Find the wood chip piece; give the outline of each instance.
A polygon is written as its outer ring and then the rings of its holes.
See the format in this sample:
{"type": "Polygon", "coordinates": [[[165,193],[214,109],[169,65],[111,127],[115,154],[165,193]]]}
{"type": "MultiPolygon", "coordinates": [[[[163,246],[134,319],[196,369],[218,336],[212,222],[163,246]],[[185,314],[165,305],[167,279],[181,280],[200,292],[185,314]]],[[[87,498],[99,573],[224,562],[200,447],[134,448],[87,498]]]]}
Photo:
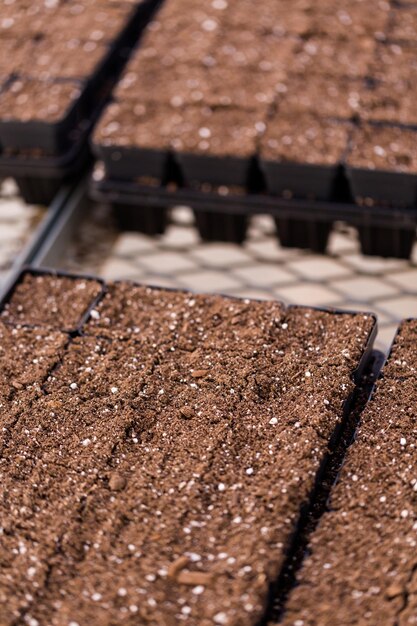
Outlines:
{"type": "Polygon", "coordinates": [[[195,586],[197,585],[208,586],[213,582],[213,575],[207,572],[191,571],[183,571],[185,570],[179,572],[176,578],[177,582],[180,584],[195,586]]]}
{"type": "Polygon", "coordinates": [[[202,378],[208,375],[209,374],[209,370],[207,369],[202,369],[198,370],[193,370],[191,374],[192,377],[195,378],[202,378]]]}
{"type": "Polygon", "coordinates": [[[183,418],[187,419],[191,419],[195,414],[192,408],[187,406],[185,406],[180,408],[180,413],[183,418]]]}
{"type": "Polygon", "coordinates": [[[392,599],[401,595],[404,593],[404,588],[399,584],[393,583],[393,584],[387,587],[385,593],[385,594],[388,599],[392,599]]]}
{"type": "Polygon", "coordinates": [[[121,491],[126,485],[126,480],[121,474],[117,473],[114,473],[110,476],[109,481],[109,486],[112,491],[121,491]]]}
{"type": "Polygon", "coordinates": [[[189,558],[184,555],[183,555],[170,564],[168,568],[167,573],[168,577],[171,578],[176,579],[179,572],[186,567],[189,563],[189,558]]]}

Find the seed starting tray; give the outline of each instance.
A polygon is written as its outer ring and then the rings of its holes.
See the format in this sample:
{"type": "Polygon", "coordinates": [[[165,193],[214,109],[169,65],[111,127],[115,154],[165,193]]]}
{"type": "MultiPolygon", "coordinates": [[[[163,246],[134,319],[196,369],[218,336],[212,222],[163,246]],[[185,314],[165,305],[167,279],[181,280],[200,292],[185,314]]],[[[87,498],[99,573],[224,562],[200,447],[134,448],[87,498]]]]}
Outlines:
{"type": "Polygon", "coordinates": [[[245,240],[249,216],[268,213],[274,217],[278,231],[278,238],[283,246],[305,248],[324,253],[334,221],[342,221],[352,225],[357,229],[363,254],[409,259],[415,238],[417,221],[417,206],[410,207],[357,204],[351,198],[346,178],[340,180],[337,191],[340,199],[331,201],[290,198],[269,195],[263,192],[248,193],[242,188],[242,194],[223,195],[218,192],[174,185],[143,185],[136,182],[105,178],[91,183],[90,192],[94,200],[110,203],[121,228],[127,230],[137,230],[151,235],[162,234],[166,228],[169,209],[176,205],[188,205],[194,210],[198,230],[203,240],[241,243],[245,240]]]}
{"type": "MultiPolygon", "coordinates": [[[[338,465],[342,462],[346,448],[350,442],[360,414],[369,398],[381,366],[381,360],[372,348],[377,331],[376,319],[374,318],[373,326],[356,369],[351,375],[357,386],[345,401],[342,419],[337,423],[329,440],[329,451],[324,456],[317,470],[315,484],[307,502],[301,506],[299,520],[292,539],[286,550],[286,559],[277,579],[270,589],[270,594],[265,607],[265,617],[261,624],[267,624],[269,619],[274,619],[285,602],[286,595],[294,583],[294,571],[289,575],[289,571],[294,565],[294,558],[298,558],[301,548],[307,543],[312,531],[308,524],[313,514],[317,519],[324,513],[324,502],[330,491],[337,473],[338,465]]],[[[104,282],[91,276],[81,276],[59,271],[36,270],[29,267],[24,269],[6,295],[0,302],[0,312],[10,299],[17,285],[19,285],[26,275],[59,277],[76,279],[93,280],[102,286],[101,292],[91,301],[75,327],[65,330],[70,338],[81,336],[83,325],[106,292],[106,286],[104,282]]],[[[334,315],[344,315],[352,313],[345,311],[331,311],[334,315]]],[[[326,308],[305,307],[310,310],[330,311],[326,308]]],[[[288,306],[287,310],[300,307],[288,306]]],[[[301,562],[295,563],[299,567],[301,562]]]]}
{"type": "Polygon", "coordinates": [[[66,146],[64,151],[42,156],[42,145],[37,145],[41,154],[22,153],[8,154],[0,152],[0,177],[12,176],[15,180],[22,196],[27,203],[49,205],[63,183],[74,180],[84,172],[93,161],[88,143],[88,137],[104,107],[132,49],[138,41],[144,28],[159,4],[160,0],[145,0],[135,8],[128,22],[110,46],[108,52],[84,85],[79,99],[63,121],[58,124],[32,123],[13,123],[14,133],[25,135],[32,132],[34,140],[41,135],[48,144],[54,143],[57,148],[66,146]],[[61,136],[72,134],[72,141],[61,142],[61,136]]]}

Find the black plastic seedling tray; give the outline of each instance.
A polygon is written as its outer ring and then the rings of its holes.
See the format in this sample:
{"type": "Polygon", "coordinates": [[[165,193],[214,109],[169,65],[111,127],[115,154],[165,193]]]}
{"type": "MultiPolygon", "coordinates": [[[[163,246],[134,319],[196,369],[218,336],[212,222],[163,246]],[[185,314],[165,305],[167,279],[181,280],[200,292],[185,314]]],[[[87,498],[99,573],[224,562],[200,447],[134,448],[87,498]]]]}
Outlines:
{"type": "MultiPolygon", "coordinates": [[[[107,289],[105,281],[98,277],[86,274],[76,274],[72,272],[68,272],[61,270],[56,271],[51,269],[34,268],[30,266],[25,266],[21,271],[0,300],[0,313],[4,307],[10,300],[17,286],[23,281],[25,276],[44,276],[65,277],[75,280],[80,280],[93,281],[101,285],[101,291],[90,303],[82,315],[77,325],[71,328],[59,329],[63,332],[67,332],[69,335],[74,336],[82,334],[82,328],[90,316],[91,312],[106,293],[107,289]]],[[[34,327],[30,324],[20,324],[26,327],[34,327]]],[[[4,321],[5,324],[10,324],[10,322],[4,321]]]]}
{"type": "Polygon", "coordinates": [[[245,158],[229,156],[220,157],[207,155],[180,153],[176,153],[175,158],[181,169],[183,179],[186,185],[193,185],[197,183],[204,183],[214,185],[237,186],[246,187],[250,187],[250,178],[251,160],[249,157],[245,158]]]}
{"type": "MultiPolygon", "coordinates": [[[[69,149],[83,129],[83,123],[88,119],[87,92],[83,84],[79,83],[80,96],[71,105],[65,113],[64,117],[55,122],[37,121],[30,121],[24,122],[13,120],[0,120],[0,146],[7,146],[8,151],[41,151],[45,154],[50,155],[62,154],[69,149]]],[[[69,81],[55,81],[55,84],[69,81]]],[[[52,85],[45,84],[46,89],[52,85]]]]}
{"type": "Polygon", "coordinates": [[[129,181],[105,179],[91,182],[91,195],[94,200],[113,204],[120,226],[151,234],[163,232],[168,222],[168,210],[174,206],[181,205],[191,206],[197,216],[197,223],[202,239],[239,242],[245,238],[247,219],[256,214],[271,214],[276,220],[279,238],[283,246],[307,248],[324,253],[334,222],[341,221],[352,225],[358,230],[364,254],[409,258],[416,233],[417,217],[417,207],[397,207],[360,205],[352,201],[324,201],[292,198],[288,199],[263,193],[250,193],[222,195],[216,192],[178,186],[148,186],[129,181]]]}
{"type": "Polygon", "coordinates": [[[382,202],[394,206],[400,206],[413,207],[417,206],[417,176],[405,173],[379,170],[375,170],[356,168],[352,168],[346,165],[346,173],[350,181],[353,197],[358,198],[370,198],[376,202],[382,202]]]}
{"type": "Polygon", "coordinates": [[[121,72],[132,49],[137,43],[144,28],[162,0],[146,0],[134,8],[129,22],[109,47],[108,53],[85,84],[80,97],[63,120],[59,124],[3,122],[1,130],[12,137],[13,152],[3,150],[0,154],[0,177],[10,176],[14,178],[25,201],[34,204],[49,204],[62,184],[78,177],[88,166],[92,159],[91,151],[88,142],[88,137],[108,100],[113,87],[121,72]],[[19,152],[19,146],[25,146],[26,152],[19,152]],[[27,148],[27,146],[36,149],[36,153],[27,148]]]}
{"type": "Polygon", "coordinates": [[[326,166],[311,164],[299,164],[299,163],[271,161],[260,159],[260,167],[264,173],[268,191],[272,194],[281,196],[290,190],[292,196],[297,198],[312,197],[319,200],[328,200],[333,197],[334,187],[337,178],[339,167],[336,163],[334,166],[326,166]]]}
{"type": "Polygon", "coordinates": [[[82,141],[73,145],[69,151],[61,156],[36,158],[37,157],[23,156],[8,158],[0,154],[0,178],[8,176],[15,178],[21,195],[26,203],[49,205],[63,184],[76,179],[91,165],[92,161],[91,153],[86,142],[82,141]]]}
{"type": "MultiPolygon", "coordinates": [[[[326,502],[347,448],[351,442],[361,412],[366,405],[380,370],[382,362],[378,355],[372,348],[377,334],[377,320],[373,314],[369,314],[373,319],[373,325],[358,365],[351,375],[355,388],[343,405],[341,419],[336,425],[329,441],[328,451],[319,465],[313,488],[306,502],[300,507],[298,523],[294,533],[286,548],[286,557],[276,580],[271,584],[269,597],[263,619],[259,622],[259,626],[265,626],[279,615],[288,592],[295,580],[295,574],[301,564],[309,538],[321,515],[325,512],[326,502]],[[371,383],[365,379],[372,371],[371,383]],[[360,391],[362,386],[366,388],[364,393],[360,391]]],[[[66,276],[75,279],[91,279],[103,284],[103,290],[89,306],[82,317],[76,329],[72,329],[72,336],[82,335],[82,326],[88,319],[93,309],[106,292],[106,284],[95,276],[80,276],[60,271],[56,272],[48,270],[34,270],[30,268],[25,268],[0,303],[0,311],[13,293],[15,288],[27,273],[34,275],[66,276]]],[[[308,307],[289,305],[287,311],[295,309],[316,310],[337,315],[355,314],[355,311],[343,311],[326,308],[308,307]]],[[[179,289],[167,289],[178,293],[179,289]]],[[[159,286],[155,290],[162,290],[159,286]]],[[[136,283],[132,281],[122,281],[136,283]]]]}
{"type": "Polygon", "coordinates": [[[148,176],[163,181],[167,180],[167,173],[171,166],[171,154],[166,150],[157,150],[133,147],[98,146],[94,145],[93,148],[97,158],[101,159],[105,162],[109,177],[116,180],[130,181],[142,176],[148,176]]]}

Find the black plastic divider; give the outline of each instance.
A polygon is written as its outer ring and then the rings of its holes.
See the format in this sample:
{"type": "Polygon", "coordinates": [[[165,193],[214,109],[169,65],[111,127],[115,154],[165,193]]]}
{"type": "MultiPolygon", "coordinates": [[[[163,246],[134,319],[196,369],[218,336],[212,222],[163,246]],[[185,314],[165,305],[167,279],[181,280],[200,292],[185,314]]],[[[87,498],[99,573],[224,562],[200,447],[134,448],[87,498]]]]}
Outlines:
{"type": "Polygon", "coordinates": [[[417,218],[417,206],[409,207],[359,204],[349,199],[347,180],[339,181],[334,200],[321,200],[278,197],[259,191],[252,193],[223,195],[219,193],[188,187],[163,185],[157,186],[144,185],[134,181],[106,179],[91,182],[90,195],[94,200],[109,203],[113,206],[120,225],[126,224],[129,230],[139,230],[151,235],[156,231],[148,226],[158,214],[158,233],[162,233],[167,224],[167,215],[170,208],[177,205],[189,205],[198,217],[201,237],[207,240],[226,240],[238,242],[244,240],[246,229],[245,223],[250,216],[258,214],[269,214],[276,218],[279,238],[283,246],[307,248],[324,253],[334,221],[342,221],[355,227],[359,231],[363,254],[409,258],[416,234],[417,218]],[[226,235],[230,227],[233,232],[226,235]]]}
{"type": "Polygon", "coordinates": [[[163,0],[146,0],[135,7],[128,22],[110,46],[109,51],[94,73],[86,82],[79,99],[65,119],[57,125],[33,122],[19,124],[13,123],[13,134],[22,134],[22,142],[26,133],[32,133],[34,141],[42,135],[45,145],[37,145],[38,149],[54,146],[57,154],[34,155],[29,152],[13,153],[3,151],[0,155],[0,177],[10,176],[14,178],[25,201],[34,204],[49,204],[63,183],[75,180],[92,162],[92,155],[88,142],[88,138],[104,107],[108,102],[111,92],[121,73],[133,48],[138,42],[145,27],[163,0]]]}

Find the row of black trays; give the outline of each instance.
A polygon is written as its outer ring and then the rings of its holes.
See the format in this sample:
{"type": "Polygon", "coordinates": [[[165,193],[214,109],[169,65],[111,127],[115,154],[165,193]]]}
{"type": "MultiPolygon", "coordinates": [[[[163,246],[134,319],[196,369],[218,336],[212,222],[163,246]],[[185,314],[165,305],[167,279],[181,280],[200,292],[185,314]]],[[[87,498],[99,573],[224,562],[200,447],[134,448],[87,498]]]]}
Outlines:
{"type": "Polygon", "coordinates": [[[325,252],[330,234],[336,221],[342,221],[357,228],[363,254],[409,259],[415,238],[417,222],[417,176],[399,173],[356,169],[339,166],[330,167],[291,163],[263,162],[255,158],[248,160],[233,157],[223,158],[138,149],[95,146],[96,156],[105,163],[105,177],[98,181],[92,180],[91,195],[93,199],[112,204],[119,226],[125,230],[137,230],[151,235],[162,234],[167,226],[169,209],[177,205],[187,205],[193,209],[198,230],[203,240],[242,243],[245,239],[250,216],[256,214],[270,214],[275,218],[280,245],[325,252]]]}
{"type": "Polygon", "coordinates": [[[8,141],[9,149],[0,151],[0,178],[11,176],[15,179],[22,197],[27,203],[49,205],[63,183],[76,179],[92,164],[92,156],[88,138],[103,109],[106,104],[132,50],[139,40],[144,28],[159,5],[160,0],[146,0],[134,8],[128,22],[109,47],[108,52],[88,79],[80,84],[81,90],[80,96],[66,114],[65,118],[56,123],[30,121],[26,122],[0,122],[0,132],[8,141]]]}

